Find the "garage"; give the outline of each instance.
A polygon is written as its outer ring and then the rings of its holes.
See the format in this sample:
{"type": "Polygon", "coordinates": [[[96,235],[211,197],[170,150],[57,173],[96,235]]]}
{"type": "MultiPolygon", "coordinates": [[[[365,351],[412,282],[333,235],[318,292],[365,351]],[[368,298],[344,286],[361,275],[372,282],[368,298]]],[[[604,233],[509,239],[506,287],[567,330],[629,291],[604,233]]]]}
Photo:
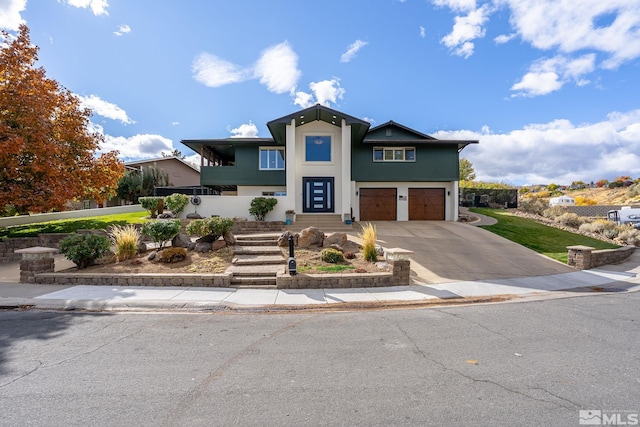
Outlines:
{"type": "Polygon", "coordinates": [[[397,192],[396,188],[359,188],[360,212],[360,221],[395,221],[397,209],[397,192]]]}
{"type": "Polygon", "coordinates": [[[410,188],[408,193],[409,197],[409,220],[445,220],[445,188],[410,188]]]}

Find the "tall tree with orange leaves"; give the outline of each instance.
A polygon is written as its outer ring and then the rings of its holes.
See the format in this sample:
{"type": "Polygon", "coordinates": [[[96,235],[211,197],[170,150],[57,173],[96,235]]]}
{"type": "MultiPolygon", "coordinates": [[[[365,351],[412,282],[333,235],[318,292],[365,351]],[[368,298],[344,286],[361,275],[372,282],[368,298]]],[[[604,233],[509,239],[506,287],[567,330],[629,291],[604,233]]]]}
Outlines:
{"type": "Polygon", "coordinates": [[[0,210],[12,205],[17,213],[40,212],[64,209],[66,202],[82,197],[91,197],[101,201],[114,194],[119,179],[124,172],[124,164],[117,159],[117,151],[95,156],[103,139],[102,135],[90,131],[91,110],[82,108],[78,97],[54,80],[47,78],[44,68],[36,68],[38,47],[31,44],[28,27],[23,24],[15,37],[6,32],[2,32],[5,44],[0,51],[0,210]]]}

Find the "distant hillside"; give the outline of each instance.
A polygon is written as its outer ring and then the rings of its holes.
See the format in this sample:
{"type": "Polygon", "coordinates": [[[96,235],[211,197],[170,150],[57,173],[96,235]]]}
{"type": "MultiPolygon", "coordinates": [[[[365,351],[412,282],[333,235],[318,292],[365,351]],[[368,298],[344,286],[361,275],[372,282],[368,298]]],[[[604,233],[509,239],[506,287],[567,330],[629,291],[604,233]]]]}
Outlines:
{"type": "Polygon", "coordinates": [[[630,197],[627,187],[615,188],[611,189],[607,188],[589,188],[581,190],[572,190],[564,191],[564,194],[572,198],[581,197],[588,199],[595,200],[597,205],[630,205],[634,204],[636,205],[640,204],[640,196],[630,197]]]}

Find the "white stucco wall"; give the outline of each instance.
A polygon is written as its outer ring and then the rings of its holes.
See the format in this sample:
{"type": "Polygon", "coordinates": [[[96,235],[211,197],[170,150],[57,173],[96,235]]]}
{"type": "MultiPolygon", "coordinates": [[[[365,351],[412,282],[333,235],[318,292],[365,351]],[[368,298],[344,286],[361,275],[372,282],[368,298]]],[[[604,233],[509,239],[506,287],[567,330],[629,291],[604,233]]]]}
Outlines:
{"type": "MultiPolygon", "coordinates": [[[[181,215],[181,218],[185,218],[187,214],[196,212],[203,217],[209,217],[213,215],[217,215],[223,217],[244,217],[250,220],[255,220],[249,213],[251,201],[257,196],[200,196],[201,200],[201,204],[196,207],[189,203],[181,215]]],[[[268,214],[265,218],[266,221],[285,221],[286,218],[285,211],[290,208],[286,205],[286,197],[275,196],[274,198],[278,201],[273,211],[268,214]]]]}
{"type": "MultiPolygon", "coordinates": [[[[243,196],[262,197],[264,192],[286,192],[287,190],[286,186],[237,186],[237,196],[243,196]]],[[[273,197],[271,196],[264,196],[265,197],[273,197]]]]}
{"type": "Polygon", "coordinates": [[[445,188],[445,220],[450,221],[455,221],[458,217],[458,184],[456,180],[453,182],[356,182],[351,186],[353,215],[358,222],[360,214],[359,188],[396,188],[398,197],[397,202],[397,221],[408,221],[408,198],[409,188],[445,188]],[[405,196],[401,201],[400,196],[405,196]]]}

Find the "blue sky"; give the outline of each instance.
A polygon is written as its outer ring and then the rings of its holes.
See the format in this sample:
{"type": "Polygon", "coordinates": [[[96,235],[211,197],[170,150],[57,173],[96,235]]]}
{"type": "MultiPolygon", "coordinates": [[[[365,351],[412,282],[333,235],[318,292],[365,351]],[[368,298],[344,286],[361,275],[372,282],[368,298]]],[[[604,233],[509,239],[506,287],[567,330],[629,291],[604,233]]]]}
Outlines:
{"type": "Polygon", "coordinates": [[[0,26],[14,32],[21,21],[29,25],[32,42],[40,47],[39,62],[48,75],[76,94],[94,111],[93,126],[105,135],[104,150],[118,149],[125,160],[152,158],[176,148],[198,163],[197,156],[179,142],[184,139],[248,136],[270,137],[266,122],[318,103],[366,120],[374,126],[392,120],[438,138],[479,139],[480,145],[466,148],[461,154],[473,163],[478,179],[517,185],[611,179],[624,174],[640,178],[640,2],[636,0],[402,0],[326,0],[322,2],[279,0],[184,0],[4,0],[0,2],[0,26]]]}

